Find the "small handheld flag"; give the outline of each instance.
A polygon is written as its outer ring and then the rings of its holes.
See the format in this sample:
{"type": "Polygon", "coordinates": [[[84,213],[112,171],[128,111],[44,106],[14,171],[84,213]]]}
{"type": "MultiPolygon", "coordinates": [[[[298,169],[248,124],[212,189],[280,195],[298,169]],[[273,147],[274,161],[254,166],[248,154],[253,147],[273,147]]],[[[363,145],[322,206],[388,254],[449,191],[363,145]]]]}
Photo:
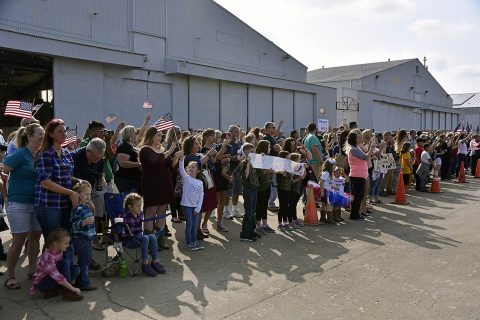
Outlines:
{"type": "Polygon", "coordinates": [[[143,108],[146,109],[152,109],[153,107],[153,103],[146,101],[143,103],[143,108]]]}
{"type": "Polygon", "coordinates": [[[115,114],[112,113],[108,115],[105,120],[108,124],[110,124],[116,120],[117,118],[115,114]]]}
{"type": "Polygon", "coordinates": [[[33,104],[28,102],[16,100],[11,100],[7,102],[4,115],[6,116],[8,115],[16,117],[25,118],[31,118],[32,116],[32,110],[33,104]]]}
{"type": "Polygon", "coordinates": [[[67,129],[66,135],[66,139],[64,143],[63,142],[62,147],[64,147],[73,142],[76,142],[77,140],[77,130],[76,128],[74,129],[67,129]]]}
{"type": "Polygon", "coordinates": [[[166,113],[166,114],[154,123],[154,127],[159,131],[167,130],[175,126],[174,122],[170,113],[166,113]]]}

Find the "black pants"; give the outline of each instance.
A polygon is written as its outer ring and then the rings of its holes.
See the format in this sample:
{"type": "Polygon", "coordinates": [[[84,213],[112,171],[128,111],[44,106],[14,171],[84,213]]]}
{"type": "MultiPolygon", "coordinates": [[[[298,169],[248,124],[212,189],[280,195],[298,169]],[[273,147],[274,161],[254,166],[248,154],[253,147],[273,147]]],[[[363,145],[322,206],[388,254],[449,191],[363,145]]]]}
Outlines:
{"type": "Polygon", "coordinates": [[[476,150],[478,151],[475,151],[472,157],[471,174],[474,175],[475,175],[477,164],[477,160],[479,159],[480,155],[480,150],[476,150]]]}
{"type": "Polygon", "coordinates": [[[466,155],[464,154],[460,154],[460,152],[457,156],[457,165],[456,169],[455,176],[458,177],[460,169],[462,162],[464,165],[464,169],[466,169],[465,164],[466,155]]]}
{"type": "Polygon", "coordinates": [[[279,203],[278,218],[278,223],[280,224],[289,222],[288,221],[289,201],[289,191],[278,188],[277,190],[278,194],[279,203]]]}
{"type": "Polygon", "coordinates": [[[352,190],[353,200],[351,207],[350,217],[355,218],[359,217],[360,216],[360,212],[359,212],[362,200],[364,196],[365,185],[366,179],[358,177],[352,177],[350,178],[352,190]]]}
{"type": "Polygon", "coordinates": [[[270,192],[271,188],[269,187],[265,190],[261,191],[257,191],[256,215],[256,221],[266,220],[267,218],[268,201],[270,196],[270,192]]]}
{"type": "Polygon", "coordinates": [[[288,217],[288,221],[291,222],[297,219],[297,204],[300,199],[301,195],[302,194],[290,191],[289,194],[289,198],[288,217]]]}

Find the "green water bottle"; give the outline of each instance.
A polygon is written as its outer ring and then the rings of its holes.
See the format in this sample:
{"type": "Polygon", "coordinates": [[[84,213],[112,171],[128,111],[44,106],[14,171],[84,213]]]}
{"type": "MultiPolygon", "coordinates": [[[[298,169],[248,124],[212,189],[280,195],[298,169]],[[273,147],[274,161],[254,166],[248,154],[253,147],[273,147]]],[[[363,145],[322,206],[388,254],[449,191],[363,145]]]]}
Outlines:
{"type": "Polygon", "coordinates": [[[128,265],[126,261],[124,260],[123,259],[120,263],[119,268],[119,274],[121,278],[126,278],[128,275],[128,265]]]}

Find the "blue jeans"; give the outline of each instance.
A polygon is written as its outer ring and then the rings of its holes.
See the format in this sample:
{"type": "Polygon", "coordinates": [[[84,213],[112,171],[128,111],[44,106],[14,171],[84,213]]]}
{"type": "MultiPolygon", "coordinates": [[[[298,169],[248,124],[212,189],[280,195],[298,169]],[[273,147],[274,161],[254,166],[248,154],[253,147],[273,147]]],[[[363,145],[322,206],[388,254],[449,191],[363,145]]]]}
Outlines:
{"type": "MultiPolygon", "coordinates": [[[[38,221],[40,225],[44,239],[47,239],[48,235],[53,231],[58,228],[62,228],[70,232],[71,232],[71,224],[70,220],[71,208],[65,209],[61,209],[41,207],[35,207],[35,214],[38,221]]],[[[71,242],[70,245],[64,253],[64,259],[68,259],[71,265],[73,265],[73,248],[71,242]]]]}
{"type": "Polygon", "coordinates": [[[190,207],[182,206],[182,210],[186,221],[185,238],[188,245],[195,243],[197,240],[197,229],[199,217],[199,214],[193,215],[194,207],[190,207]]]}
{"type": "MultiPolygon", "coordinates": [[[[57,268],[60,273],[64,276],[69,283],[73,282],[72,281],[72,275],[75,276],[75,273],[78,273],[78,267],[72,266],[68,260],[63,259],[57,263],[57,268]]],[[[57,283],[57,282],[47,275],[40,283],[36,285],[36,288],[42,292],[43,292],[49,291],[61,285],[57,283]]]]}
{"type": "Polygon", "coordinates": [[[372,180],[372,176],[371,174],[369,175],[370,185],[369,195],[370,197],[375,196],[379,196],[380,188],[381,181],[383,180],[383,172],[376,180],[372,180]]]}
{"type": "Polygon", "coordinates": [[[250,188],[243,186],[243,195],[245,214],[242,223],[242,229],[240,235],[241,238],[248,238],[254,235],[255,229],[255,214],[257,198],[257,188],[250,188]]]}
{"type": "Polygon", "coordinates": [[[272,182],[271,187],[270,194],[268,202],[268,207],[274,207],[275,205],[275,201],[277,197],[277,189],[276,178],[276,174],[273,174],[272,177],[272,182]]]}
{"type": "Polygon", "coordinates": [[[77,286],[81,289],[90,287],[89,270],[89,266],[91,262],[92,258],[92,241],[85,238],[74,238],[73,241],[74,252],[77,254],[78,260],[78,265],[80,269],[79,275],[77,279],[77,286]]]}
{"type": "Polygon", "coordinates": [[[158,250],[157,239],[154,234],[144,234],[142,235],[138,235],[133,237],[127,241],[126,246],[127,248],[132,249],[141,248],[141,257],[143,261],[149,260],[148,259],[149,247],[151,252],[152,260],[158,260],[158,250]]]}

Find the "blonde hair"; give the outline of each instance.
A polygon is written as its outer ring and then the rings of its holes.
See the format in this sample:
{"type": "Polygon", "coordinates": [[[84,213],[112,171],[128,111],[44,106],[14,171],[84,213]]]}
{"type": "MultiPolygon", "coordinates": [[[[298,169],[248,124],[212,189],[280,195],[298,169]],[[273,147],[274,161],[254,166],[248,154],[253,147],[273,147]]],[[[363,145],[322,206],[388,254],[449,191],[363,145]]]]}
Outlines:
{"type": "Polygon", "coordinates": [[[152,146],[153,142],[153,139],[157,133],[157,129],[154,127],[150,127],[146,132],[142,139],[142,140],[139,145],[139,147],[146,146],[152,146]]]}
{"type": "Polygon", "coordinates": [[[20,148],[24,147],[28,145],[28,136],[32,136],[35,134],[35,130],[38,128],[42,128],[43,129],[38,123],[30,123],[25,127],[21,127],[17,132],[16,142],[17,148],[20,148]]]}
{"type": "Polygon", "coordinates": [[[84,180],[80,180],[80,181],[76,183],[72,189],[74,191],[78,193],[79,193],[87,187],[91,189],[89,190],[92,190],[92,186],[91,185],[88,181],[84,180]]]}
{"type": "Polygon", "coordinates": [[[124,201],[124,209],[127,210],[128,210],[130,206],[139,201],[142,202],[143,200],[142,196],[137,193],[131,193],[127,195],[124,201]]]}
{"type": "Polygon", "coordinates": [[[121,137],[122,142],[132,142],[133,144],[132,138],[135,134],[136,133],[136,129],[134,126],[130,126],[130,125],[123,128],[120,135],[121,137]]]}

